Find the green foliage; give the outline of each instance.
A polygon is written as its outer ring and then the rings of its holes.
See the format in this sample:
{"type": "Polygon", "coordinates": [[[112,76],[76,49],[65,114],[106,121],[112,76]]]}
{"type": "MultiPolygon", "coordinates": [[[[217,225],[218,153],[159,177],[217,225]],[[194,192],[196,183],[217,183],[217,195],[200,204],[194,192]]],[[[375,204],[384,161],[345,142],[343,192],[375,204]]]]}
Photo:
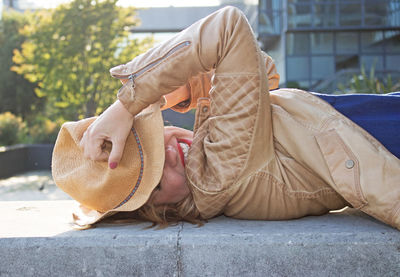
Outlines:
{"type": "Polygon", "coordinates": [[[4,113],[0,114],[0,146],[7,145],[11,145],[19,143],[54,143],[57,137],[59,130],[61,126],[64,121],[60,120],[54,122],[42,116],[38,116],[28,127],[22,118],[15,115],[9,112],[4,113]]]}
{"type": "Polygon", "coordinates": [[[294,81],[288,81],[286,85],[286,87],[291,88],[295,88],[299,89],[306,90],[309,88],[303,87],[298,83],[300,82],[294,81]]]}
{"type": "Polygon", "coordinates": [[[116,7],[117,0],[76,0],[52,10],[45,10],[34,13],[29,16],[29,24],[21,30],[21,34],[27,37],[20,50],[14,52],[14,62],[18,65],[11,67],[14,71],[22,75],[31,82],[39,84],[35,91],[38,97],[46,99],[46,107],[42,114],[53,120],[59,119],[74,120],[95,115],[101,112],[116,99],[116,92],[121,85],[116,79],[111,78],[108,71],[111,67],[128,61],[152,45],[152,38],[141,42],[129,37],[129,29],[137,23],[134,17],[134,9],[116,7]]]}
{"type": "Polygon", "coordinates": [[[62,120],[52,121],[42,116],[38,116],[30,125],[29,128],[25,128],[21,132],[21,142],[26,143],[54,143],[56,139],[61,126],[64,121],[62,120]]]}
{"type": "Polygon", "coordinates": [[[9,112],[5,112],[5,113],[0,114],[0,146],[5,145],[11,145],[20,142],[20,138],[19,136],[21,132],[25,126],[21,118],[16,116],[9,112]]]}
{"type": "Polygon", "coordinates": [[[365,68],[363,64],[361,68],[361,73],[358,75],[354,75],[346,85],[340,84],[338,86],[340,93],[349,94],[355,93],[372,94],[382,94],[392,92],[398,90],[400,87],[400,80],[395,83],[394,84],[391,75],[388,76],[382,80],[378,79],[375,74],[375,68],[376,67],[372,66],[368,75],[365,68]]]}
{"type": "Polygon", "coordinates": [[[19,33],[18,30],[28,23],[27,17],[23,14],[15,12],[3,13],[0,23],[0,97],[1,101],[0,108],[0,114],[8,111],[29,120],[36,111],[41,110],[45,102],[34,94],[35,83],[30,82],[23,77],[10,70],[11,67],[15,65],[12,60],[14,49],[20,49],[21,45],[25,40],[25,36],[19,33]]]}

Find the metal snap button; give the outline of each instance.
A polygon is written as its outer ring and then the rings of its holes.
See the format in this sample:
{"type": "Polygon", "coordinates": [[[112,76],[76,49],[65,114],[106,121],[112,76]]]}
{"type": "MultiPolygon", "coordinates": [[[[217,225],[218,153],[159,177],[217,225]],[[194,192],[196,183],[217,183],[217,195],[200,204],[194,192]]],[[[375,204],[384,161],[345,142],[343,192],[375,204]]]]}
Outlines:
{"type": "Polygon", "coordinates": [[[204,113],[208,112],[208,107],[206,106],[205,105],[202,109],[203,114],[204,113]]]}
{"type": "Polygon", "coordinates": [[[353,168],[355,164],[353,160],[347,160],[345,163],[346,168],[349,169],[353,168]]]}

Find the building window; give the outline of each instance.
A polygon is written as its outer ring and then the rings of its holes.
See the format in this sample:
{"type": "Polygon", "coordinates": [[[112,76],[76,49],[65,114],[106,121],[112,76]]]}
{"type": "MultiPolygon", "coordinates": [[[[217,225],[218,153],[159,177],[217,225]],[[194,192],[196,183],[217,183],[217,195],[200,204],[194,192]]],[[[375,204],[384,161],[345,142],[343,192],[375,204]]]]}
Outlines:
{"type": "Polygon", "coordinates": [[[358,53],[358,33],[356,32],[339,32],[337,33],[336,34],[336,49],[337,53],[342,54],[354,53],[358,53]]]}
{"type": "Polygon", "coordinates": [[[312,79],[324,79],[333,75],[334,75],[335,71],[334,64],[334,57],[332,56],[313,56],[311,59],[312,79]]]}
{"type": "Polygon", "coordinates": [[[390,71],[397,71],[398,73],[399,69],[400,59],[400,55],[387,55],[386,58],[386,69],[390,71]]]}
{"type": "Polygon", "coordinates": [[[367,71],[368,71],[373,68],[378,71],[382,71],[384,68],[384,57],[380,55],[365,55],[361,56],[361,66],[362,64],[367,71]]]}
{"type": "Polygon", "coordinates": [[[386,31],[385,34],[385,49],[386,53],[400,53],[400,31],[386,31]]]}
{"type": "Polygon", "coordinates": [[[315,33],[311,33],[311,53],[314,54],[332,54],[333,52],[333,33],[331,32],[313,32],[315,33]]]}
{"type": "Polygon", "coordinates": [[[387,25],[387,16],[390,12],[390,7],[389,3],[384,3],[389,1],[375,0],[363,0],[365,1],[364,24],[367,26],[382,26],[387,25]]]}
{"type": "Polygon", "coordinates": [[[359,56],[356,54],[352,55],[339,55],[335,56],[335,70],[336,72],[347,69],[358,69],[360,65],[359,64],[359,56]]]}
{"type": "Polygon", "coordinates": [[[308,80],[309,78],[309,69],[310,69],[308,57],[288,57],[287,60],[287,73],[288,79],[293,80],[300,80],[304,79],[308,80]]]}
{"type": "Polygon", "coordinates": [[[293,3],[289,3],[287,8],[288,10],[288,27],[289,29],[300,28],[311,27],[312,17],[312,10],[310,2],[306,1],[298,1],[300,2],[293,3]]]}
{"type": "Polygon", "coordinates": [[[323,28],[327,28],[336,26],[336,6],[335,4],[327,3],[320,3],[322,4],[317,4],[313,5],[314,7],[314,12],[313,25],[316,27],[323,28]]]}
{"type": "Polygon", "coordinates": [[[340,3],[339,4],[339,25],[342,26],[360,26],[361,24],[361,20],[362,6],[360,2],[361,1],[344,1],[340,3]]]}
{"type": "Polygon", "coordinates": [[[288,33],[286,37],[286,53],[289,55],[308,55],[310,52],[310,44],[309,33],[288,33]]]}
{"type": "Polygon", "coordinates": [[[383,32],[381,31],[373,31],[369,32],[361,32],[361,52],[364,53],[382,53],[383,51],[383,47],[384,41],[383,32]]]}
{"type": "Polygon", "coordinates": [[[324,29],[336,27],[344,29],[348,28],[377,27],[398,27],[400,24],[400,0],[289,0],[285,1],[269,0],[259,1],[259,9],[270,17],[276,11],[282,12],[284,9],[287,13],[287,26],[289,30],[298,29],[324,29]],[[285,9],[281,8],[285,5],[285,9]]]}

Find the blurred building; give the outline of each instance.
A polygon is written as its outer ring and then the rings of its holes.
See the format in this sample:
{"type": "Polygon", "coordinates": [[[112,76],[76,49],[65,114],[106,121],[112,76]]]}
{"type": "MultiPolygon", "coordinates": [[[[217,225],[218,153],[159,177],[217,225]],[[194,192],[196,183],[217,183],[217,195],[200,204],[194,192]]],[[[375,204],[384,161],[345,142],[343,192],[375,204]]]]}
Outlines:
{"type": "Polygon", "coordinates": [[[400,77],[400,0],[259,0],[258,33],[262,46],[276,61],[283,85],[294,87],[299,87],[321,92],[332,92],[339,83],[344,83],[350,76],[359,71],[363,64],[367,70],[374,66],[378,73],[400,77]]]}
{"type": "Polygon", "coordinates": [[[243,11],[249,21],[250,24],[255,32],[257,31],[258,23],[258,5],[256,1],[242,0],[220,0],[220,4],[212,6],[185,6],[181,7],[177,6],[139,8],[137,11],[137,15],[140,20],[140,24],[132,29],[132,32],[137,33],[154,33],[158,34],[163,33],[170,33],[168,34],[179,32],[192,24],[196,21],[228,5],[234,6],[243,11]]]}

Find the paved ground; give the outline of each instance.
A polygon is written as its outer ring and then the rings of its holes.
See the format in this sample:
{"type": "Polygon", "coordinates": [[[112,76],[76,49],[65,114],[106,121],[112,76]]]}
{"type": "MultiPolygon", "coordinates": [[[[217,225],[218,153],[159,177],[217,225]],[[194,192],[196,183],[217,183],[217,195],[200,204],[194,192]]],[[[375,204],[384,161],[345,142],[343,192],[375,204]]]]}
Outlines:
{"type": "Polygon", "coordinates": [[[58,188],[55,184],[51,176],[51,172],[47,170],[41,171],[34,171],[28,172],[5,179],[0,179],[0,201],[20,201],[43,200],[66,200],[71,198],[58,188]]]}
{"type": "Polygon", "coordinates": [[[204,226],[199,228],[190,224],[183,223],[160,230],[154,229],[144,229],[149,224],[119,224],[103,223],[92,229],[80,231],[72,229],[69,224],[71,217],[72,201],[0,201],[0,276],[142,276],[296,276],[380,276],[400,276],[400,232],[367,216],[360,212],[350,209],[344,212],[287,221],[259,221],[237,220],[221,217],[211,220],[204,226]]]}
{"type": "Polygon", "coordinates": [[[70,198],[56,187],[49,171],[34,171],[0,181],[0,276],[162,276],[360,276],[400,276],[400,232],[358,211],[351,209],[318,217],[306,217],[298,220],[282,221],[257,221],[237,220],[221,217],[209,221],[205,226],[198,228],[190,224],[183,223],[161,230],[144,228],[149,224],[123,224],[101,223],[96,228],[82,231],[74,230],[71,226],[71,212],[74,205],[74,201],[36,201],[40,200],[59,200],[70,198]]]}

